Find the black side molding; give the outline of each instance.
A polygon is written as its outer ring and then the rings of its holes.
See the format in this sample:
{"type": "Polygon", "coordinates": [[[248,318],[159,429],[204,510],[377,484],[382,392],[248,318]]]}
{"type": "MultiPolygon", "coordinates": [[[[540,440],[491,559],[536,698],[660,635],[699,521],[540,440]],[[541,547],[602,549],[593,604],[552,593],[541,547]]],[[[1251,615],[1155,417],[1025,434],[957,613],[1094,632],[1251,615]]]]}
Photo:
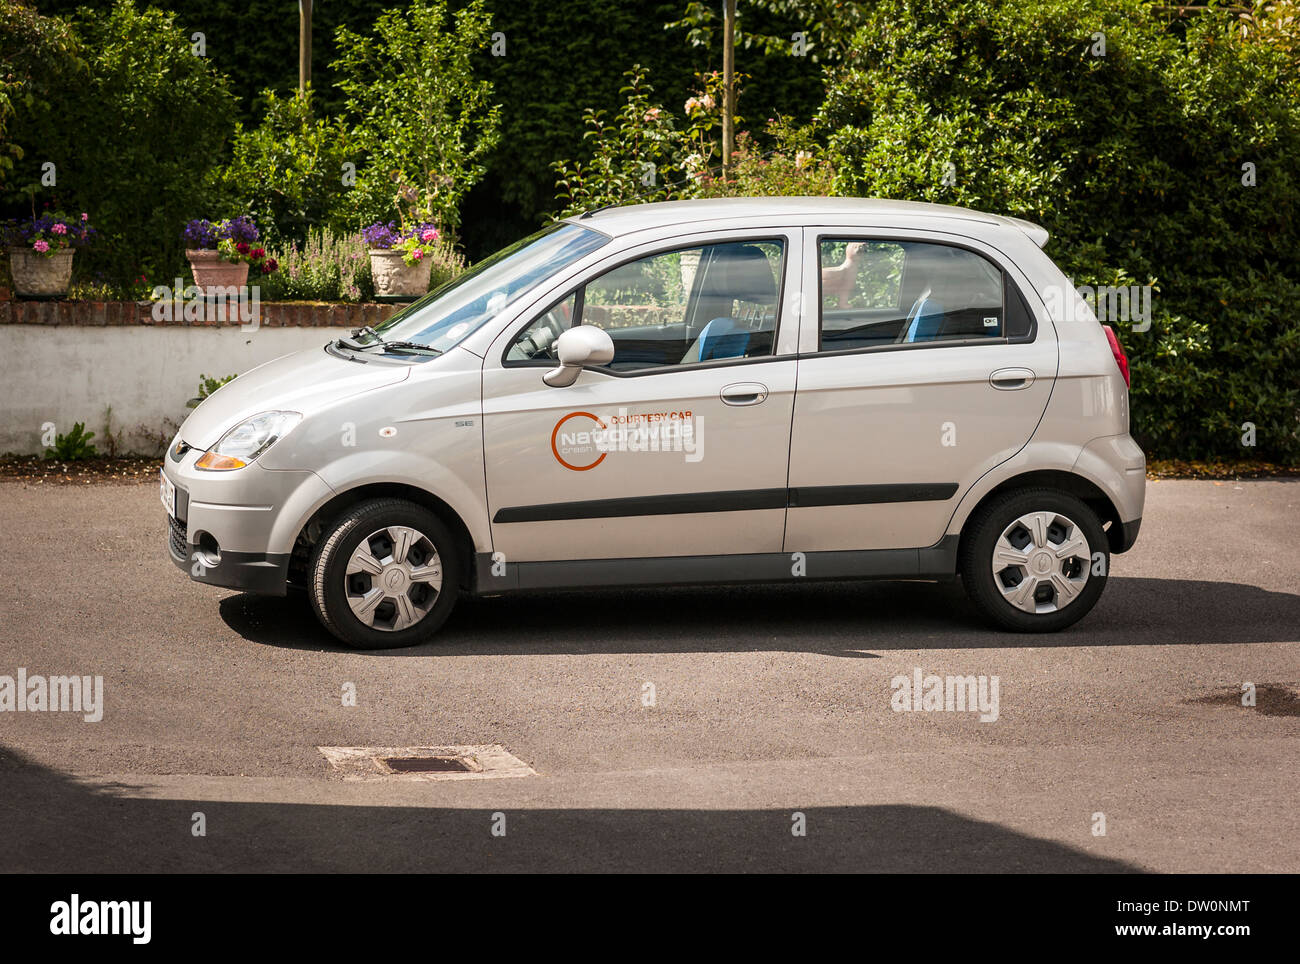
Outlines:
{"type": "Polygon", "coordinates": [[[804,507],[915,502],[920,501],[944,501],[952,497],[958,489],[958,483],[917,484],[913,483],[891,484],[806,487],[789,489],[787,507],[804,507]]]}
{"type": "Polygon", "coordinates": [[[786,504],[786,489],[766,489],[744,490],[567,502],[498,509],[494,516],[494,522],[501,523],[562,520],[751,510],[784,508],[786,504]]]}
{"type": "Polygon", "coordinates": [[[958,483],[905,483],[893,484],[754,489],[566,502],[501,508],[493,516],[494,523],[507,523],[735,511],[845,505],[878,504],[949,500],[958,491],[958,483]]]}

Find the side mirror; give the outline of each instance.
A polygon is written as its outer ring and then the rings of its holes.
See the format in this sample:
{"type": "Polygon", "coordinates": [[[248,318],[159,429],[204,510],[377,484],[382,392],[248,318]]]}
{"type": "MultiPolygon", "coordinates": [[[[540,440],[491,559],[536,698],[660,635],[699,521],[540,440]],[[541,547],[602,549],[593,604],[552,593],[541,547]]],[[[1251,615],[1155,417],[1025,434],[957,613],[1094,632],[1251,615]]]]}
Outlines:
{"type": "Polygon", "coordinates": [[[552,387],[567,387],[573,384],[584,367],[604,365],[613,360],[615,347],[608,333],[598,327],[587,325],[581,325],[563,332],[556,341],[556,350],[560,365],[543,376],[544,383],[552,387]]]}

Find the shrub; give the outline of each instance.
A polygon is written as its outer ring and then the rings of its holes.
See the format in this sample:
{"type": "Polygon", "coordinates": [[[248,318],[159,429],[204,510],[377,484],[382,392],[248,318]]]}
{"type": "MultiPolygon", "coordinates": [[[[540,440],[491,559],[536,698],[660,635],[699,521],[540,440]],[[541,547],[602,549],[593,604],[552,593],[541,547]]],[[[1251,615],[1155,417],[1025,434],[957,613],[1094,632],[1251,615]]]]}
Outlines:
{"type": "Polygon", "coordinates": [[[271,251],[280,268],[261,282],[262,297],[268,300],[350,301],[357,302],[372,299],[373,291],[367,247],[359,232],[337,235],[327,228],[309,232],[307,239],[301,246],[295,243],[271,251]]]}
{"type": "Polygon", "coordinates": [[[1300,93],[1286,52],[1269,44],[1243,43],[1228,30],[1228,13],[1215,9],[1174,24],[1127,0],[1030,0],[1015,5],[979,0],[885,0],[871,8],[846,60],[828,71],[827,99],[819,116],[841,193],[952,203],[1029,218],[1053,232],[1048,251],[1077,284],[1153,284],[1151,330],[1119,332],[1133,363],[1133,430],[1151,455],[1190,458],[1231,455],[1294,461],[1300,454],[1300,322],[1293,308],[1300,290],[1299,181],[1295,160],[1300,154],[1300,93]],[[1257,425],[1257,449],[1242,449],[1245,421],[1257,425]],[[1243,163],[1257,170],[1257,186],[1244,186],[1243,163]]]}
{"type": "Polygon", "coordinates": [[[84,422],[76,422],[70,432],[66,434],[60,433],[56,435],[54,447],[45,449],[45,458],[63,461],[77,461],[92,458],[98,454],[94,445],[89,442],[96,436],[94,432],[86,433],[84,422]]]}
{"type": "Polygon", "coordinates": [[[351,189],[348,163],[358,165],[361,160],[355,136],[341,120],[313,117],[311,92],[280,96],[268,88],[263,95],[267,103],[262,124],[249,130],[237,124],[232,141],[232,162],[216,171],[215,187],[222,194],[231,199],[231,210],[247,211],[264,230],[266,242],[274,246],[304,240],[310,227],[329,226],[339,229],[346,218],[346,196],[351,189]]]}
{"type": "Polygon", "coordinates": [[[762,152],[749,132],[738,133],[732,157],[732,169],[725,178],[719,173],[709,173],[700,179],[698,194],[703,197],[752,196],[827,196],[835,193],[834,169],[812,140],[810,132],[794,130],[786,119],[775,119],[769,126],[769,132],[777,146],[769,152],[762,152]]]}
{"type": "Polygon", "coordinates": [[[51,98],[59,86],[74,85],[85,73],[84,53],[68,23],[61,18],[42,16],[28,5],[11,0],[0,0],[0,189],[5,187],[16,162],[26,155],[20,140],[11,137],[8,130],[11,120],[20,113],[25,119],[28,130],[35,130],[37,125],[50,123],[51,98]]]}
{"type": "Polygon", "coordinates": [[[362,36],[340,26],[335,37],[340,56],[332,65],[342,78],[336,83],[346,96],[358,146],[368,154],[367,163],[358,170],[356,189],[348,194],[347,203],[359,221],[381,220],[394,210],[393,185],[415,187],[421,216],[450,231],[459,224],[459,200],[485,173],[485,159],[499,137],[500,106],[491,104],[492,83],[476,77],[472,57],[490,46],[491,21],[482,0],[474,0],[453,11],[446,0],[414,0],[406,11],[386,10],[377,17],[372,36],[362,36]]]}
{"type": "Polygon", "coordinates": [[[208,376],[202,372],[199,377],[199,384],[197,398],[201,400],[206,398],[218,389],[235,379],[238,375],[232,374],[221,377],[208,376]]]}
{"type": "Polygon", "coordinates": [[[716,152],[713,131],[720,126],[721,81],[716,74],[698,75],[704,89],[689,98],[684,105],[684,122],[679,124],[674,114],[653,99],[654,90],[643,67],[636,65],[624,73],[626,82],[620,90],[626,101],[615,117],[608,121],[604,111],[588,108],[583,114],[588,129],[583,138],[594,145],[592,156],[586,160],[562,160],[551,164],[557,175],[557,199],[564,205],[557,216],[562,217],[604,205],[679,199],[696,196],[701,180],[706,177],[716,152]]]}

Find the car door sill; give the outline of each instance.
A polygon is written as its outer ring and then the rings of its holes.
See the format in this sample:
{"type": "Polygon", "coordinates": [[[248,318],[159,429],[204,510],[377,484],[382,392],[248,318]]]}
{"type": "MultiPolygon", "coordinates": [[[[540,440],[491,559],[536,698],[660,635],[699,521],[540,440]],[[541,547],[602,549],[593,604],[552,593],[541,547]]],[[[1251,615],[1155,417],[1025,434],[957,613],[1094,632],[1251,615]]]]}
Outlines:
{"type": "Polygon", "coordinates": [[[495,562],[491,553],[477,553],[474,594],[485,595],[515,591],[550,589],[577,589],[640,586],[671,586],[867,579],[947,579],[955,575],[958,536],[949,534],[933,546],[922,548],[826,551],[518,562],[495,562]]]}

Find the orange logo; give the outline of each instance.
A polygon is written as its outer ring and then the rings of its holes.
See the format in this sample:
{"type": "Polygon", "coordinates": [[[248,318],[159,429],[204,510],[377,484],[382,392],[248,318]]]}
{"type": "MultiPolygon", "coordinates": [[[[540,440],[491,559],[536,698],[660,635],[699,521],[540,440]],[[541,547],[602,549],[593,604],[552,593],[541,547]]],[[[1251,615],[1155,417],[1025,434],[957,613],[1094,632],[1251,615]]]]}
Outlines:
{"type": "Polygon", "coordinates": [[[573,412],[562,417],[556,424],[551,437],[552,452],[560,464],[573,471],[585,471],[594,468],[604,460],[608,452],[600,449],[597,440],[598,433],[596,429],[582,427],[582,423],[578,423],[561,432],[563,426],[572,419],[583,418],[591,420],[599,427],[599,435],[602,439],[609,428],[597,415],[585,412],[573,412]],[[588,460],[598,452],[599,456],[588,462],[588,460]],[[566,460],[565,456],[572,458],[573,462],[566,460]]]}

